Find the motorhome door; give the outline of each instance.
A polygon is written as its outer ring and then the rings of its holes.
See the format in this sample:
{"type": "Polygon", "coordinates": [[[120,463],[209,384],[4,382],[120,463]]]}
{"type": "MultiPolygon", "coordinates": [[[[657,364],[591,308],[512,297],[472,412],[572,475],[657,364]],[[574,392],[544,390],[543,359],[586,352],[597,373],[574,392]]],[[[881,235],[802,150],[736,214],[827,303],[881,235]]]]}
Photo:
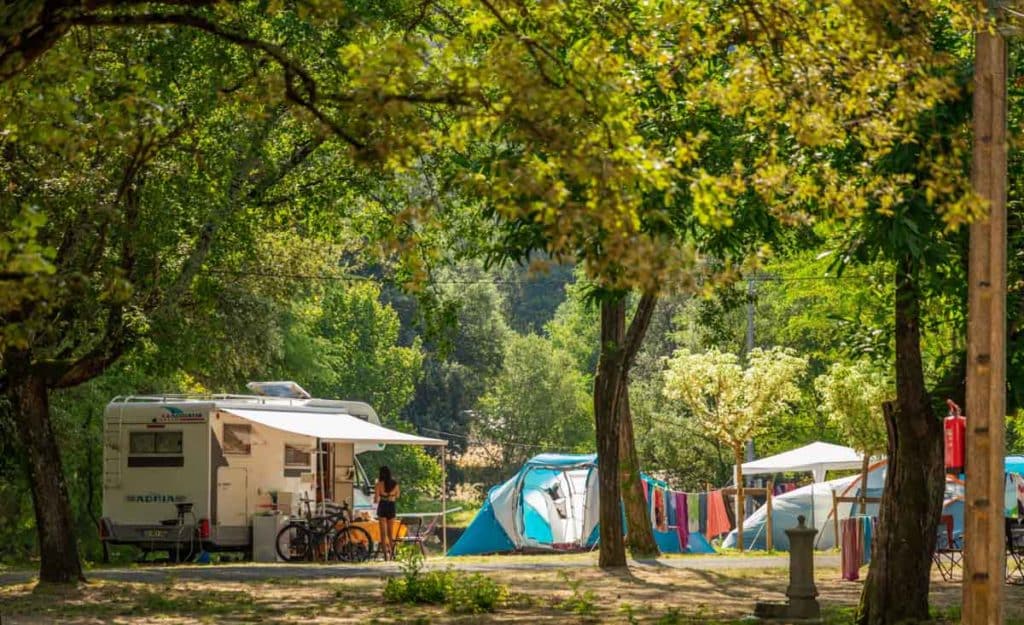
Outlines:
{"type": "Polygon", "coordinates": [[[231,467],[223,466],[218,468],[217,479],[218,494],[217,499],[217,526],[248,526],[247,512],[248,508],[247,501],[247,469],[243,467],[231,467]]]}

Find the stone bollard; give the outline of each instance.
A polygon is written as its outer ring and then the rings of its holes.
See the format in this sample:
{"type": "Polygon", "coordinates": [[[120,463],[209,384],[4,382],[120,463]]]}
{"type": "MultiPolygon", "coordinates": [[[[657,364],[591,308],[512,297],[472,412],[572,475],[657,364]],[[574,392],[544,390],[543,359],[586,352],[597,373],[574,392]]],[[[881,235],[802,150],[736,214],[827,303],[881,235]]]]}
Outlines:
{"type": "Polygon", "coordinates": [[[813,543],[818,530],[805,526],[805,517],[801,515],[798,519],[798,526],[785,530],[790,543],[790,579],[786,594],[789,600],[788,616],[792,618],[815,619],[820,617],[820,608],[816,599],[818,592],[814,580],[813,543]]]}
{"type": "Polygon", "coordinates": [[[817,533],[817,529],[805,525],[805,517],[801,515],[798,519],[798,526],[785,530],[790,542],[789,584],[786,590],[788,602],[784,604],[775,602],[758,602],[755,606],[755,616],[770,620],[782,620],[787,622],[816,621],[820,619],[820,608],[816,598],[818,594],[814,579],[813,541],[817,533]]]}

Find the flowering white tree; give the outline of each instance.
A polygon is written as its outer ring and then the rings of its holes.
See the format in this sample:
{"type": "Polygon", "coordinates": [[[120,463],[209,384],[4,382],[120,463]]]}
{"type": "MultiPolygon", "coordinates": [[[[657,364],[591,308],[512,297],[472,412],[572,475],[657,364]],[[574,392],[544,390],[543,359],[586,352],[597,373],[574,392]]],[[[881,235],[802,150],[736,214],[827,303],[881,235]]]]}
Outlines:
{"type": "MultiPolygon", "coordinates": [[[[815,387],[822,401],[821,409],[840,432],[845,443],[863,455],[864,459],[861,472],[862,496],[866,487],[869,458],[886,452],[888,436],[883,411],[883,404],[896,396],[892,380],[865,359],[851,364],[834,363],[826,373],[815,379],[815,387]]],[[[861,511],[866,510],[866,503],[861,501],[861,511]]]]}
{"type": "Polygon", "coordinates": [[[768,350],[754,349],[748,354],[745,366],[736,355],[715,350],[704,353],[693,353],[686,350],[678,350],[669,361],[665,377],[664,393],[670,399],[679,401],[705,432],[732,447],[736,468],[738,546],[743,550],[742,518],[743,502],[743,479],[741,467],[745,442],[763,431],[774,419],[787,411],[790,403],[798,400],[801,394],[798,382],[807,369],[807,361],[790,350],[773,348],[768,350]]]}

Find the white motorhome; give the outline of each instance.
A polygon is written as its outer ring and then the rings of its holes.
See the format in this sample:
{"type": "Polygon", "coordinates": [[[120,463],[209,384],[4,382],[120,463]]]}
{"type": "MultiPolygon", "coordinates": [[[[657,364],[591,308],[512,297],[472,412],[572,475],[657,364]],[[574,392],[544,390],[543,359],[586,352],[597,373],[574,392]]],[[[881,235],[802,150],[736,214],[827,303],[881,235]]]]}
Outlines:
{"type": "Polygon", "coordinates": [[[185,542],[190,553],[198,541],[205,550],[252,550],[252,515],[277,508],[286,514],[297,513],[300,499],[346,502],[356,510],[371,509],[368,494],[370,485],[356,455],[392,444],[444,445],[444,441],[420,437],[384,428],[374,410],[364,402],[312,398],[293,383],[252,383],[248,387],[281,395],[281,388],[292,389],[291,397],[260,395],[161,396],[117,397],[106,406],[104,417],[103,484],[103,515],[100,525],[101,538],[109,544],[130,544],[147,551],[181,551],[185,542]]]}

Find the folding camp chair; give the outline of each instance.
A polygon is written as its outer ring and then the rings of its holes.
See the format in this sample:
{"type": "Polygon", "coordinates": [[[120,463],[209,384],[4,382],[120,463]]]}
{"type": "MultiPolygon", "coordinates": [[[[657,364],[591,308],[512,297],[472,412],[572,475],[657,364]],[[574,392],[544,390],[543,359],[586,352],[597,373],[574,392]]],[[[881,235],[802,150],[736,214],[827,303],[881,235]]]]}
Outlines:
{"type": "Polygon", "coordinates": [[[940,523],[933,559],[944,581],[957,581],[962,575],[963,547],[961,538],[954,536],[954,523],[952,515],[943,515],[940,519],[940,523]]]}
{"type": "Polygon", "coordinates": [[[1024,585],[1024,525],[1014,519],[1006,519],[1005,523],[1006,549],[1006,561],[1007,569],[1006,582],[1015,585],[1024,585]]]}
{"type": "Polygon", "coordinates": [[[426,555],[425,543],[427,540],[435,537],[435,531],[442,515],[439,512],[436,516],[432,517],[429,523],[424,526],[421,516],[419,522],[414,526],[407,526],[407,534],[396,539],[396,543],[407,544],[413,544],[417,545],[424,556],[426,555]]]}

